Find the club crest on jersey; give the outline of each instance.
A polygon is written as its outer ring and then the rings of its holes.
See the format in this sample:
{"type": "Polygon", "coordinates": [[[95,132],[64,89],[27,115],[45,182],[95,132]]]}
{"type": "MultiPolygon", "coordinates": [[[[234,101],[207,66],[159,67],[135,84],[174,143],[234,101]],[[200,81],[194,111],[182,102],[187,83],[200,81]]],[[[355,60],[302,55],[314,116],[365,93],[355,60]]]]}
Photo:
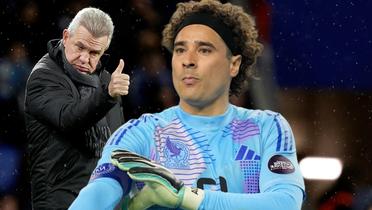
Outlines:
{"type": "Polygon", "coordinates": [[[167,137],[165,146],[164,150],[164,154],[167,160],[165,163],[165,166],[171,168],[187,168],[189,167],[188,163],[189,155],[189,151],[186,145],[179,141],[176,141],[172,140],[168,137],[167,137]]]}
{"type": "Polygon", "coordinates": [[[273,155],[275,156],[271,157],[268,163],[268,167],[271,172],[281,174],[287,174],[292,173],[296,170],[295,169],[291,161],[287,158],[281,155],[273,155]]]}

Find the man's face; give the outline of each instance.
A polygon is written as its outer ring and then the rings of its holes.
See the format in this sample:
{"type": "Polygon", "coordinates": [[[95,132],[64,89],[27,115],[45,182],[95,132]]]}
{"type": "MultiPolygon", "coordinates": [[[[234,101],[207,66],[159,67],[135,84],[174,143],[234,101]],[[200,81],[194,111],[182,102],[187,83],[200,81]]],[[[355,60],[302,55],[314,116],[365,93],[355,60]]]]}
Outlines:
{"type": "Polygon", "coordinates": [[[68,61],[75,69],[84,74],[90,74],[94,72],[100,59],[108,45],[108,36],[98,37],[100,38],[94,37],[84,26],[79,26],[72,35],[66,28],[63,33],[63,42],[65,49],[65,54],[68,61]]]}
{"type": "Polygon", "coordinates": [[[172,61],[172,73],[174,86],[180,98],[180,104],[184,109],[191,108],[185,111],[191,111],[195,109],[201,110],[206,108],[221,111],[220,108],[225,108],[228,102],[229,90],[231,79],[237,75],[240,63],[240,56],[235,56],[227,57],[227,51],[228,49],[221,37],[212,29],[207,26],[199,24],[195,24],[184,27],[178,34],[175,39],[172,61]]]}

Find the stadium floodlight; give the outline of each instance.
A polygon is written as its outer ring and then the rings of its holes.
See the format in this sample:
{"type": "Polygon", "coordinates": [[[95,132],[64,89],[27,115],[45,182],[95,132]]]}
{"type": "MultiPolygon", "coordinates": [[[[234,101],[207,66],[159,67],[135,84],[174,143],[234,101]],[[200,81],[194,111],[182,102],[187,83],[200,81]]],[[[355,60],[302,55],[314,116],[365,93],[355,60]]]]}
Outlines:
{"type": "Polygon", "coordinates": [[[303,175],[305,179],[322,180],[334,180],[338,179],[341,174],[343,166],[341,161],[337,158],[325,157],[307,157],[303,159],[299,163],[302,174],[303,175]]]}

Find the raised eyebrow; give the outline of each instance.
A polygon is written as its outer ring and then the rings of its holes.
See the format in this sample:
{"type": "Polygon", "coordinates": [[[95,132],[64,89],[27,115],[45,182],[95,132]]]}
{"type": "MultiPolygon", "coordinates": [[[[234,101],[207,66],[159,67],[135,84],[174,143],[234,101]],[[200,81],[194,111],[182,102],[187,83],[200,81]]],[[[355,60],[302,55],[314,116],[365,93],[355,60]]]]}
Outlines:
{"type": "Polygon", "coordinates": [[[77,44],[80,48],[81,47],[85,49],[88,49],[91,53],[95,53],[100,54],[101,52],[101,50],[98,50],[92,49],[82,43],[83,42],[77,41],[76,45],[77,44]]]}
{"type": "Polygon", "coordinates": [[[216,48],[211,42],[201,41],[196,41],[197,45],[200,46],[206,46],[210,47],[214,49],[216,49],[216,48]]]}
{"type": "Polygon", "coordinates": [[[77,40],[76,45],[83,48],[87,48],[86,47],[82,42],[78,41],[77,40]]]}
{"type": "MultiPolygon", "coordinates": [[[[195,43],[199,46],[197,47],[203,46],[207,46],[212,48],[215,49],[217,48],[210,42],[204,41],[195,41],[195,43]]],[[[184,46],[186,45],[186,41],[178,41],[174,43],[174,47],[180,46],[184,46]]]]}
{"type": "Polygon", "coordinates": [[[178,41],[174,43],[174,47],[181,46],[183,46],[187,43],[184,41],[178,41]]]}

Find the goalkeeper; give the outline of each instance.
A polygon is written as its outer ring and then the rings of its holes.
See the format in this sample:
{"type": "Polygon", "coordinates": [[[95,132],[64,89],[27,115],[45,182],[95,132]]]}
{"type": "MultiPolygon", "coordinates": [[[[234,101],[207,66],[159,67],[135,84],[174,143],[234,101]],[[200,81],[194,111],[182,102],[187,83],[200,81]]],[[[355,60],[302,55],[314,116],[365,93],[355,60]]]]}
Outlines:
{"type": "Polygon", "coordinates": [[[253,19],[239,7],[228,3],[222,4],[216,1],[204,0],[198,2],[179,3],[176,10],[163,32],[163,45],[172,52],[172,76],[174,86],[180,98],[179,105],[155,114],[144,114],[138,119],[128,121],[114,133],[106,144],[102,156],[87,186],[82,189],[78,197],[69,209],[113,209],[123,197],[128,197],[128,209],[203,209],[220,210],[224,209],[271,210],[300,210],[304,196],[304,182],[300,172],[296,156],[295,142],[290,126],[280,114],[270,111],[253,110],[235,106],[229,102],[229,95],[238,95],[242,85],[252,73],[254,64],[258,55],[262,49],[262,45],[257,42],[257,33],[253,19]]]}

